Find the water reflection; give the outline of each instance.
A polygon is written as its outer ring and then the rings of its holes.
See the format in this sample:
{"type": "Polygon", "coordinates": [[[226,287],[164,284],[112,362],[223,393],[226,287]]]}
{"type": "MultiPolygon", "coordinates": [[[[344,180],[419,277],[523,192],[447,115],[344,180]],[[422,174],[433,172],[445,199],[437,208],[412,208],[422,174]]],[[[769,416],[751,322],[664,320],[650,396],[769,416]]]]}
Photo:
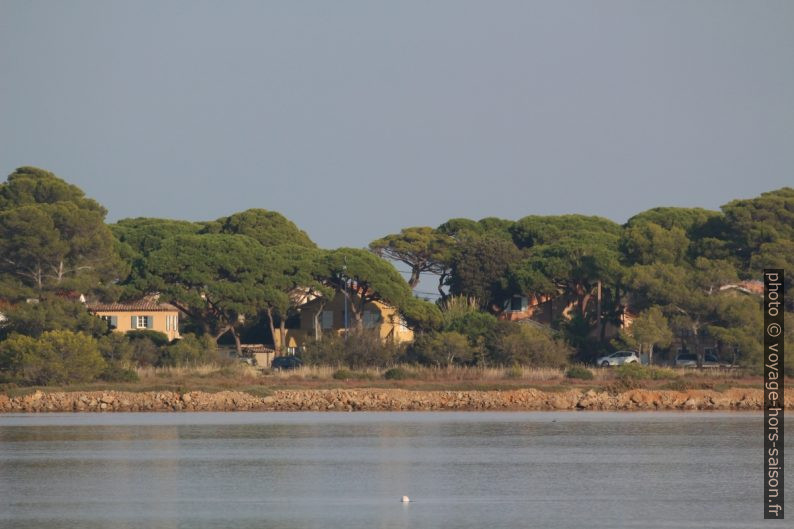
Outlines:
{"type": "Polygon", "coordinates": [[[760,419],[759,415],[729,414],[542,413],[222,414],[151,414],[0,416],[0,527],[194,527],[351,527],[495,527],[657,527],[663,521],[674,527],[759,527],[760,419]],[[406,506],[398,502],[404,493],[417,501],[406,506]]]}

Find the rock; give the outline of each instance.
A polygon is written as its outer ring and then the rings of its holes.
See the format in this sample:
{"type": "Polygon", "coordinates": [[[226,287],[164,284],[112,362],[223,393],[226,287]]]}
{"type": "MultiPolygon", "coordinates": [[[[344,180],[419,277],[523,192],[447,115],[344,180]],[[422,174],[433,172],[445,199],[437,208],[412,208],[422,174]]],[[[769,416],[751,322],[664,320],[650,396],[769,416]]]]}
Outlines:
{"type": "Polygon", "coordinates": [[[698,401],[692,397],[690,397],[684,402],[682,406],[684,409],[693,410],[698,409],[698,401]]]}

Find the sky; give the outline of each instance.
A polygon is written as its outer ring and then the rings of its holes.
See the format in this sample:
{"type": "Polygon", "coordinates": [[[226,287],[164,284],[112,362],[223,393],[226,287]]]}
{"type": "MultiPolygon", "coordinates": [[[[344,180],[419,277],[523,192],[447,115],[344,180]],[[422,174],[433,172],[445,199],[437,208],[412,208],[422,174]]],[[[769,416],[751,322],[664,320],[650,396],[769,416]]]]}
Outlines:
{"type": "Polygon", "coordinates": [[[657,206],[698,206],[714,209],[735,198],[747,198],[794,183],[794,2],[717,0],[485,1],[452,0],[350,1],[56,1],[0,0],[0,174],[10,174],[17,166],[32,165],[51,170],[109,208],[108,221],[137,216],[208,220],[251,208],[275,209],[295,222],[323,247],[364,247],[374,239],[409,226],[436,226],[453,217],[518,219],[526,215],[577,213],[603,216],[622,223],[635,213],[657,206]]]}

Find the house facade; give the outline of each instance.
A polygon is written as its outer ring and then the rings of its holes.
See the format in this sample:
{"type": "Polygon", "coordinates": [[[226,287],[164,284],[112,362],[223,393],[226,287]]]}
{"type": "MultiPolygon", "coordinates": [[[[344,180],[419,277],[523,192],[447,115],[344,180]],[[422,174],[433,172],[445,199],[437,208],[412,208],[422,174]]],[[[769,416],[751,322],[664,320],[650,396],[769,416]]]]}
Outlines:
{"type": "Polygon", "coordinates": [[[179,312],[177,308],[170,304],[147,300],[128,303],[111,303],[107,304],[97,303],[87,304],[88,310],[108,323],[112,331],[124,333],[135,330],[150,330],[160,332],[166,335],[169,340],[179,339],[179,312]]]}
{"type": "MultiPolygon", "coordinates": [[[[287,337],[285,347],[281,347],[281,337],[277,328],[273,338],[276,348],[292,354],[299,352],[302,346],[320,336],[332,333],[342,333],[346,329],[355,328],[354,316],[348,304],[346,312],[345,295],[338,292],[333,299],[325,302],[319,299],[313,299],[300,306],[298,317],[293,319],[287,326],[287,337]]],[[[409,329],[397,309],[379,301],[364,304],[362,315],[364,328],[376,330],[382,340],[397,343],[412,342],[414,337],[413,331],[409,329]]]]}

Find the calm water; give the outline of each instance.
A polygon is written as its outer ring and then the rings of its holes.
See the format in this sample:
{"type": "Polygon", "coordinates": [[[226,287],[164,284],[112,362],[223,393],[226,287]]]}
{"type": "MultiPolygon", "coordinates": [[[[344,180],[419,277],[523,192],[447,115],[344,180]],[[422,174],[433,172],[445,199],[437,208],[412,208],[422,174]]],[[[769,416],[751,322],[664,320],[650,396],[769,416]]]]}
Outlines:
{"type": "MultiPolygon", "coordinates": [[[[713,413],[249,413],[0,415],[0,527],[107,528],[524,528],[702,528],[794,527],[793,523],[762,521],[762,420],[761,414],[713,413]],[[405,506],[398,501],[405,494],[415,501],[405,506]]],[[[791,504],[794,453],[789,446],[787,495],[791,504]]]]}

